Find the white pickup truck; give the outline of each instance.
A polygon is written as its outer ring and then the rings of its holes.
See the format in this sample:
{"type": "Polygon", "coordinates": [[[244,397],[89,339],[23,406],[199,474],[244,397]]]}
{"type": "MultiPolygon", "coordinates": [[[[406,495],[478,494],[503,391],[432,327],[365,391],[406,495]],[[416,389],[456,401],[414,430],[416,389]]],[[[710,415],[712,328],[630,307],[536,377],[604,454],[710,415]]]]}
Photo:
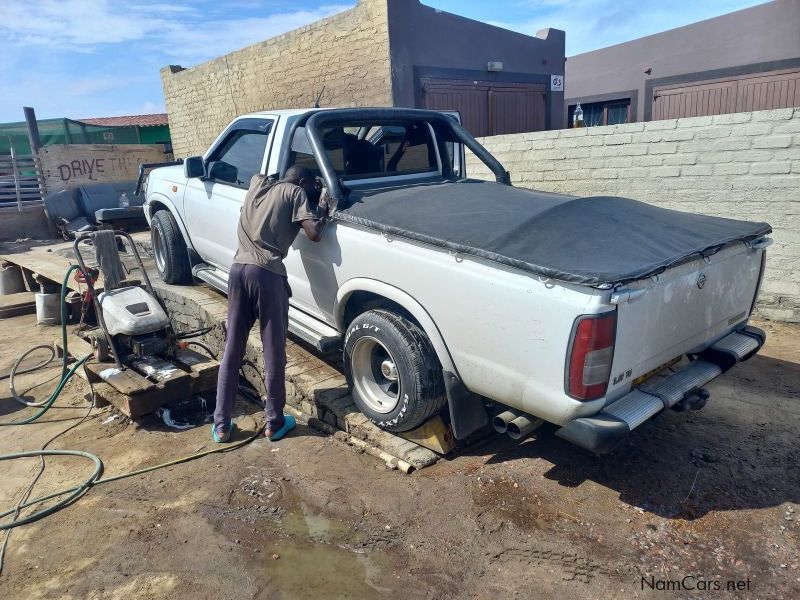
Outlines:
{"type": "Polygon", "coordinates": [[[503,167],[449,114],[414,109],[288,109],[250,114],[235,119],[202,156],[150,171],[146,184],[145,213],[151,225],[154,254],[161,278],[168,283],[189,283],[196,277],[224,291],[236,247],[237,220],[250,179],[256,173],[280,175],[293,163],[316,169],[327,188],[333,220],[318,244],[299,234],[285,261],[291,288],[290,332],[324,352],[340,348],[354,400],[368,418],[389,431],[409,431],[441,411],[459,439],[488,424],[487,401],[508,409],[493,417],[495,428],[519,438],[544,420],[560,426],[556,434],[596,453],[609,452],[632,430],[665,409],[700,409],[706,402],[705,384],[761,349],[765,333],[748,325],[763,274],[770,225],[670,211],[625,198],[580,198],[513,188],[503,167]],[[466,178],[465,149],[475,154],[495,175],[496,183],[466,178]]]}

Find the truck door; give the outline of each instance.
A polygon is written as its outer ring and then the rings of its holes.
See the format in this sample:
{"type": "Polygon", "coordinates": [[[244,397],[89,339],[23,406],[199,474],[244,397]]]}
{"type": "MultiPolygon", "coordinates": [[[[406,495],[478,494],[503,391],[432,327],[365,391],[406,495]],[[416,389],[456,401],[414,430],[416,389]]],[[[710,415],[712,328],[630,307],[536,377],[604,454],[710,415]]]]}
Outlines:
{"type": "Polygon", "coordinates": [[[185,212],[194,247],[205,262],[228,271],[237,248],[237,229],[240,212],[251,178],[258,173],[263,173],[275,121],[268,118],[243,118],[232,123],[204,157],[208,177],[188,180],[184,202],[185,212]]]}

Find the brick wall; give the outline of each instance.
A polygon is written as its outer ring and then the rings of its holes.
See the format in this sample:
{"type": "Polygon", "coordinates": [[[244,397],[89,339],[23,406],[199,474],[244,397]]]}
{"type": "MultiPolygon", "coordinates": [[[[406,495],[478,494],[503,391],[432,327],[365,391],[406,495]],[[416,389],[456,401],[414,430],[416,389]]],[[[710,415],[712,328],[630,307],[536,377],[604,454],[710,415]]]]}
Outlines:
{"type": "MultiPolygon", "coordinates": [[[[480,140],[510,171],[513,185],[576,195],[621,195],[673,209],[745,220],[766,221],[773,226],[775,243],[768,251],[767,269],[757,310],[762,316],[776,320],[800,322],[800,108],[778,110],[681,119],[491,137],[480,140]]],[[[489,171],[473,156],[468,158],[468,172],[473,176],[490,179],[489,171]]]]}
{"type": "Polygon", "coordinates": [[[235,116],[250,112],[271,109],[310,107],[323,87],[322,105],[327,106],[390,106],[392,99],[388,29],[387,0],[360,0],[355,8],[188,69],[162,68],[161,75],[175,157],[202,154],[221,131],[235,116]]]}

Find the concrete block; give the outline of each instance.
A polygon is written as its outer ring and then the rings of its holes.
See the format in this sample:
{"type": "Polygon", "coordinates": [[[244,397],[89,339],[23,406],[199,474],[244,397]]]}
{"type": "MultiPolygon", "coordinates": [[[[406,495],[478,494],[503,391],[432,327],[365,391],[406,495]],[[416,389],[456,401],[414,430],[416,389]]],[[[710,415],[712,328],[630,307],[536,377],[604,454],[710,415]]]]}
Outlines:
{"type": "Polygon", "coordinates": [[[712,175],[712,165],[687,165],[682,167],[681,168],[681,176],[701,176],[706,177],[712,175]]]}
{"type": "Polygon", "coordinates": [[[647,132],[651,135],[657,135],[664,141],[670,142],[671,141],[686,141],[694,139],[696,131],[692,128],[686,129],[679,128],[674,130],[668,130],[652,132],[647,132]]]}
{"type": "MultiPolygon", "coordinates": [[[[777,135],[788,134],[795,134],[800,133],[800,112],[797,112],[793,118],[793,119],[787,122],[777,122],[772,129],[772,133],[777,135]]],[[[800,142],[795,141],[796,145],[800,142]]]]}
{"type": "Polygon", "coordinates": [[[667,120],[652,121],[645,123],[644,131],[653,131],[669,129],[675,129],[677,126],[677,119],[669,119],[667,120]]]}
{"type": "Polygon", "coordinates": [[[718,176],[741,175],[747,174],[750,169],[750,163],[726,163],[724,164],[716,164],[708,166],[708,168],[713,167],[713,174],[718,176]]]}
{"type": "Polygon", "coordinates": [[[666,154],[673,153],[677,152],[678,147],[677,143],[667,142],[663,142],[661,143],[651,144],[648,149],[648,153],[653,155],[658,154],[666,154]]]}
{"type": "Polygon", "coordinates": [[[672,155],[665,155],[663,164],[668,166],[681,165],[694,165],[697,161],[697,154],[693,153],[679,153],[672,155]]]}
{"type": "Polygon", "coordinates": [[[770,122],[751,122],[736,127],[736,135],[755,136],[767,136],[771,131],[774,125],[770,122]]]}
{"type": "Polygon", "coordinates": [[[600,168],[592,171],[592,177],[600,179],[615,179],[619,177],[619,170],[615,169],[607,168],[600,168]]]}
{"type": "Polygon", "coordinates": [[[748,113],[737,113],[718,115],[712,116],[712,122],[715,124],[725,125],[745,123],[751,121],[752,117],[752,113],[746,112],[748,113]]]}
{"type": "Polygon", "coordinates": [[[794,138],[790,135],[771,135],[764,137],[759,137],[753,140],[752,144],[752,148],[756,149],[763,148],[788,148],[792,143],[794,138]]]}
{"type": "Polygon", "coordinates": [[[788,161],[784,161],[780,162],[754,163],[750,166],[750,173],[754,175],[765,174],[787,174],[791,172],[792,166],[788,161]]]}
{"type": "Polygon", "coordinates": [[[614,134],[612,135],[608,135],[603,138],[604,145],[618,145],[627,144],[631,143],[632,139],[632,134],[614,134]]]}
{"type": "Polygon", "coordinates": [[[730,136],[732,131],[731,126],[716,126],[697,129],[694,138],[695,141],[709,140],[723,138],[730,136]]]}
{"type": "Polygon", "coordinates": [[[747,150],[751,147],[753,139],[757,139],[757,138],[737,136],[738,137],[729,137],[715,140],[708,145],[708,149],[716,151],[734,151],[747,150]]]}
{"type": "Polygon", "coordinates": [[[762,111],[757,111],[752,113],[752,122],[768,122],[788,120],[794,116],[796,109],[794,108],[785,108],[781,109],[778,109],[762,111]]]}
{"type": "Polygon", "coordinates": [[[711,151],[706,153],[700,153],[696,162],[705,164],[726,163],[734,161],[734,153],[730,151],[715,152],[711,151]]]}
{"type": "Polygon", "coordinates": [[[654,167],[650,169],[651,176],[656,177],[662,178],[671,177],[678,177],[681,173],[681,169],[677,166],[663,166],[661,167],[654,167]]]}

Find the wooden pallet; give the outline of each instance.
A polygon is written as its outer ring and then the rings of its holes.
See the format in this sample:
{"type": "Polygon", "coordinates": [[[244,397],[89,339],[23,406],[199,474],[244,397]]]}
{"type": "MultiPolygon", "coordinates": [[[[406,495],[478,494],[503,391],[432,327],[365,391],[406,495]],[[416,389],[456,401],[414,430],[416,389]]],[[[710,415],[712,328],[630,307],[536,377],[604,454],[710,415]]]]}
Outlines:
{"type": "Polygon", "coordinates": [[[86,365],[92,382],[96,382],[95,392],[101,399],[110,403],[128,417],[137,418],[155,411],[164,404],[214,388],[217,382],[219,363],[215,360],[189,349],[182,349],[177,351],[174,361],[170,362],[158,358],[144,359],[133,359],[125,370],[119,370],[113,362],[96,363],[91,361],[86,365]]]}

